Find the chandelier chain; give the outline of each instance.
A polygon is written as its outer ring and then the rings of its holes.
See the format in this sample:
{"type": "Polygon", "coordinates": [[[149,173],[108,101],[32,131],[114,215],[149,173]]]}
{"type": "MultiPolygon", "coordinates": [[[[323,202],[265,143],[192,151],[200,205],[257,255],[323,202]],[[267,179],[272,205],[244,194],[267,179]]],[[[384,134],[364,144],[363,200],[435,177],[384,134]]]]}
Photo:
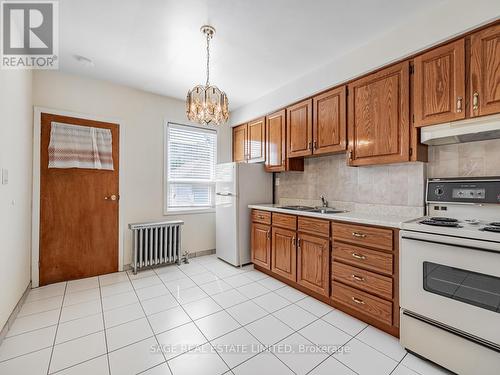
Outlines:
{"type": "Polygon", "coordinates": [[[211,37],[209,33],[207,33],[207,55],[206,74],[207,75],[206,82],[206,86],[209,86],[210,70],[210,48],[210,39],[211,37]]]}

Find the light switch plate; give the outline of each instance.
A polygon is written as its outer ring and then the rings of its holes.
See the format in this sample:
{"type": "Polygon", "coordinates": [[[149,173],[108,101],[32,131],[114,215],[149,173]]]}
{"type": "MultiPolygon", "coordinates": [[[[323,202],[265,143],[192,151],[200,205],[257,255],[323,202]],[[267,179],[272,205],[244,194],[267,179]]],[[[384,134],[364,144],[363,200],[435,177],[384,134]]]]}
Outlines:
{"type": "Polygon", "coordinates": [[[8,183],[8,169],[1,168],[1,179],[2,185],[7,185],[8,183]]]}

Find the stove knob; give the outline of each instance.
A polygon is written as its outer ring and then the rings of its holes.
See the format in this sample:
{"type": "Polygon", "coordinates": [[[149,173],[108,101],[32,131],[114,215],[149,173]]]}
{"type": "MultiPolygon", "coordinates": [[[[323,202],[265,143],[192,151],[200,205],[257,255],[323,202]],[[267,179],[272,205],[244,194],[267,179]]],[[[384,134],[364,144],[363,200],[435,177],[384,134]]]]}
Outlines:
{"type": "Polygon", "coordinates": [[[438,196],[442,196],[444,194],[444,190],[443,189],[438,187],[438,188],[435,189],[435,194],[438,196]]]}

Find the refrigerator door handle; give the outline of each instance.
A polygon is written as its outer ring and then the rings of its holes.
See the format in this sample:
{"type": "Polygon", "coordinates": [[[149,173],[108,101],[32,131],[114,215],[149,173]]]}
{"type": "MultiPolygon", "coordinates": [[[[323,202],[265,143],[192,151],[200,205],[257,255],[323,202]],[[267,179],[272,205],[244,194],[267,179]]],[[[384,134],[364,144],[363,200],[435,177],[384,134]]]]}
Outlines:
{"type": "Polygon", "coordinates": [[[235,194],[229,193],[223,193],[217,192],[216,195],[221,196],[232,196],[235,194]]]}

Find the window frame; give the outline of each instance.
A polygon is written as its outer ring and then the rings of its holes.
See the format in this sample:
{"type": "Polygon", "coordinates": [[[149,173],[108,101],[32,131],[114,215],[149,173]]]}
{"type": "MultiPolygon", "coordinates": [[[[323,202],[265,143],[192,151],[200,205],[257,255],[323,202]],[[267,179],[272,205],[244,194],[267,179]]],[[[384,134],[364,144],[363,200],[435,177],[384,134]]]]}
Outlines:
{"type": "Polygon", "coordinates": [[[218,132],[216,127],[210,125],[206,126],[201,126],[184,124],[167,121],[164,122],[164,140],[163,151],[164,155],[163,174],[163,214],[167,216],[169,215],[190,214],[194,214],[211,213],[215,212],[215,175],[213,182],[211,182],[212,187],[211,192],[212,205],[205,207],[200,206],[190,207],[173,208],[168,206],[169,186],[168,166],[169,136],[169,129],[170,125],[177,127],[193,128],[201,132],[211,133],[215,133],[216,139],[214,145],[214,169],[217,163],[218,132]]]}

